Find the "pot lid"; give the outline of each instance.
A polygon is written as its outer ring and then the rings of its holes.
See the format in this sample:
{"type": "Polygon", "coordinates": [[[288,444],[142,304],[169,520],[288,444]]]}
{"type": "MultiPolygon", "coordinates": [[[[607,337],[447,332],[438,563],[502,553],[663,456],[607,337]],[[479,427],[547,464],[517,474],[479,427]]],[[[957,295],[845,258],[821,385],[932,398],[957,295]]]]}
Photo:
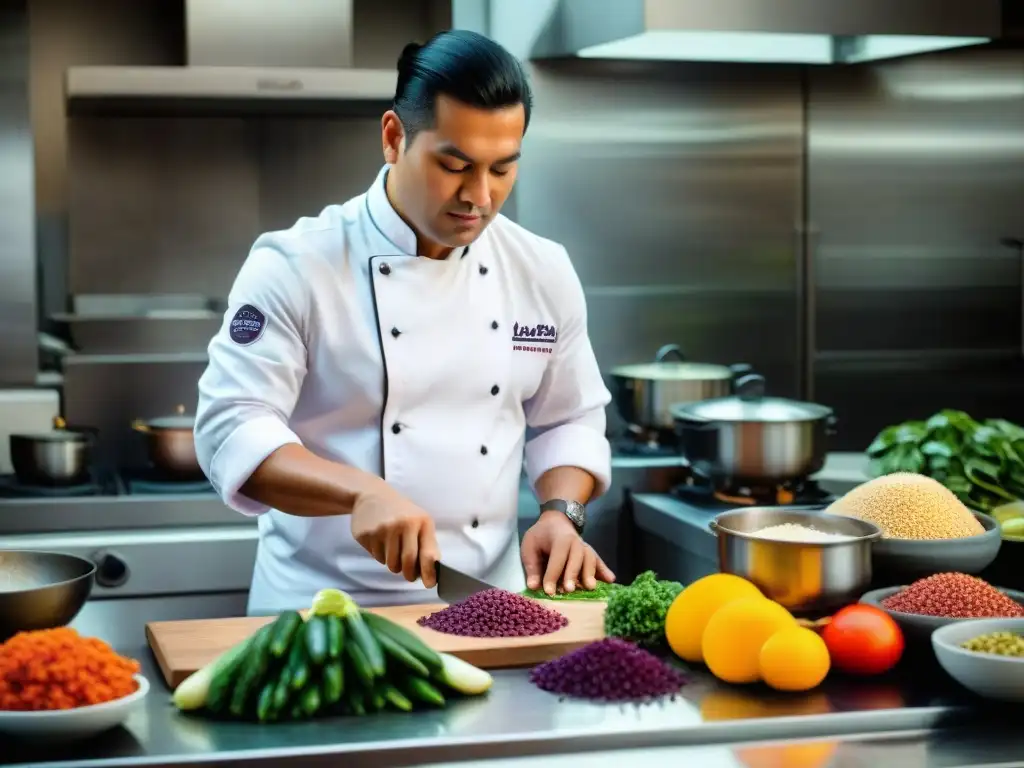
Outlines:
{"type": "Polygon", "coordinates": [[[832,409],[819,404],[765,396],[764,392],[765,384],[763,376],[749,375],[736,382],[737,395],[672,406],[672,414],[680,417],[705,421],[732,422],[768,422],[777,423],[811,421],[829,417],[832,413],[832,409]]]}
{"type": "Polygon", "coordinates": [[[190,429],[194,428],[195,420],[195,416],[187,414],[183,405],[177,406],[175,415],[159,417],[143,422],[149,427],[155,429],[190,429]]]}
{"type": "Polygon", "coordinates": [[[708,363],[670,362],[660,362],[636,364],[619,367],[613,370],[613,374],[625,378],[664,381],[674,380],[678,381],[701,380],[730,380],[734,373],[727,367],[708,363]]]}

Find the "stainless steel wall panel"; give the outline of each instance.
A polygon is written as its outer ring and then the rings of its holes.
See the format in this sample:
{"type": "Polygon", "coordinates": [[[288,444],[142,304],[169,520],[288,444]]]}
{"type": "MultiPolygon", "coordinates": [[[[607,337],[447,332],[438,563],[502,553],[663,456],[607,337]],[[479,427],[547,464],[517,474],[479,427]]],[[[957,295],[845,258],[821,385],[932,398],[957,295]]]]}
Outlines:
{"type": "Polygon", "coordinates": [[[70,288],[73,293],[194,293],[201,290],[212,296],[225,296],[241,263],[260,230],[258,212],[259,186],[257,137],[251,126],[242,120],[196,119],[166,120],[89,118],[70,120],[70,288]]]}
{"type": "Polygon", "coordinates": [[[34,385],[38,367],[37,324],[37,287],[33,145],[29,107],[29,43],[27,3],[20,0],[0,3],[0,329],[0,386],[34,385]]]}
{"type": "Polygon", "coordinates": [[[528,132],[515,195],[517,220],[531,230],[565,244],[588,295],[590,332],[601,368],[649,358],[662,343],[679,342],[692,358],[735,362],[741,357],[768,373],[773,393],[795,396],[797,384],[797,317],[796,284],[802,204],[802,100],[797,68],[575,61],[531,65],[537,112],[528,132]]]}
{"type": "Polygon", "coordinates": [[[816,288],[816,388],[818,398],[836,406],[844,423],[839,442],[843,449],[863,449],[875,433],[888,423],[929,414],[943,407],[965,408],[979,416],[997,415],[1024,421],[1024,363],[1021,359],[1021,267],[1019,254],[999,244],[1002,236],[1024,237],[1020,201],[1024,195],[1024,51],[979,49],[866,66],[809,70],[808,198],[816,288]]]}

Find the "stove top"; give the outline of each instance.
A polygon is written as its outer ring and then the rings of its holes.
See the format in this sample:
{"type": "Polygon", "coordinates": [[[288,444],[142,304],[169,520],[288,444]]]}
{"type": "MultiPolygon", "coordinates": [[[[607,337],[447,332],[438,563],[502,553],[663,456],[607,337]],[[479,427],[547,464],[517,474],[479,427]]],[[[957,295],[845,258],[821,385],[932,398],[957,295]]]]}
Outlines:
{"type": "Polygon", "coordinates": [[[708,480],[692,475],[688,480],[672,489],[671,494],[675,497],[694,506],[716,512],[729,510],[744,506],[790,506],[820,508],[826,506],[835,500],[836,496],[821,488],[814,480],[771,486],[759,486],[749,487],[739,486],[727,487],[713,484],[708,480]]]}
{"type": "Polygon", "coordinates": [[[613,455],[619,456],[643,458],[676,458],[680,455],[677,447],[653,434],[649,436],[629,434],[610,439],[611,448],[613,455]]]}
{"type": "Polygon", "coordinates": [[[92,479],[84,483],[68,486],[51,486],[31,485],[20,483],[15,475],[0,475],[0,499],[67,498],[93,497],[98,496],[202,494],[214,492],[211,483],[204,477],[193,479],[177,479],[164,476],[152,469],[122,470],[116,473],[95,473],[92,479]]]}

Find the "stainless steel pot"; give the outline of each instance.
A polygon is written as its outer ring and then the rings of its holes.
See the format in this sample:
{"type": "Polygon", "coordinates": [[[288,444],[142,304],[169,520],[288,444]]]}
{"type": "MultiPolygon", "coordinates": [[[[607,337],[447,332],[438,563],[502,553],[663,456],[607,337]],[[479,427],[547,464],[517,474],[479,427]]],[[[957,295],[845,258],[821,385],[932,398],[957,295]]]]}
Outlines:
{"type": "Polygon", "coordinates": [[[882,534],[877,525],[859,519],[829,514],[821,511],[789,509],[782,507],[750,507],[720,514],[709,525],[716,536],[720,571],[737,575],[754,583],[768,597],[795,613],[824,615],[844,605],[856,602],[869,588],[872,578],[872,545],[882,534]],[[759,530],[784,523],[793,523],[851,537],[843,540],[813,542],[772,540],[753,535],[759,530]]]}
{"type": "Polygon", "coordinates": [[[733,383],[738,377],[750,373],[751,366],[738,364],[730,366],[686,361],[685,357],[678,345],[671,344],[661,347],[656,353],[654,362],[616,367],[611,372],[616,406],[623,419],[632,426],[647,430],[672,429],[673,419],[670,409],[672,405],[726,396],[732,391],[733,383]]]}
{"type": "Polygon", "coordinates": [[[824,465],[827,452],[827,438],[833,434],[836,420],[832,410],[822,405],[765,396],[765,382],[763,377],[753,374],[736,381],[737,395],[694,403],[676,405],[671,408],[681,451],[696,472],[713,480],[739,485],[770,485],[802,480],[819,471],[824,465]]]}
{"type": "Polygon", "coordinates": [[[150,462],[157,471],[172,478],[189,479],[197,479],[204,476],[197,458],[194,439],[195,415],[186,415],[184,405],[178,405],[175,415],[133,422],[132,428],[146,437],[150,462]]]}
{"type": "Polygon", "coordinates": [[[87,431],[68,429],[62,418],[54,418],[54,429],[49,432],[30,434],[10,434],[9,447],[12,466],[18,482],[24,485],[45,486],[69,486],[89,481],[94,436],[87,431]]]}

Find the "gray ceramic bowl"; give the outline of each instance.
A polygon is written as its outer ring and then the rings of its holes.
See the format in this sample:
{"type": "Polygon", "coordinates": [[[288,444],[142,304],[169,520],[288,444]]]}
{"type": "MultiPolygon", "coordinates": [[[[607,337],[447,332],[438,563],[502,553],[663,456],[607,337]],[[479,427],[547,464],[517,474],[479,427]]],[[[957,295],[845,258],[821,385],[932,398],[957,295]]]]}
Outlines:
{"type": "MultiPolygon", "coordinates": [[[[859,602],[871,605],[888,613],[899,625],[908,640],[928,640],[934,631],[948,625],[967,623],[978,621],[977,619],[965,619],[947,618],[912,614],[889,610],[881,605],[882,601],[888,597],[906,589],[906,585],[874,590],[863,595],[859,602]]],[[[1024,605],[1024,593],[1008,589],[996,588],[1020,604],[1024,605]]]]}
{"type": "Polygon", "coordinates": [[[964,642],[978,636],[999,631],[1006,631],[1024,634],[1024,618],[1011,619],[984,619],[960,621],[940,628],[932,634],[931,641],[938,662],[949,675],[959,683],[976,694],[985,698],[1009,702],[1024,702],[1024,658],[1007,657],[970,651],[958,647],[964,642]]]}
{"type": "Polygon", "coordinates": [[[982,513],[974,512],[975,517],[985,529],[984,533],[971,537],[951,539],[923,540],[882,538],[875,541],[872,547],[873,571],[889,580],[898,575],[901,581],[909,581],[943,572],[957,572],[975,575],[981,572],[995,560],[1001,544],[1000,524],[993,518],[982,513]]]}

